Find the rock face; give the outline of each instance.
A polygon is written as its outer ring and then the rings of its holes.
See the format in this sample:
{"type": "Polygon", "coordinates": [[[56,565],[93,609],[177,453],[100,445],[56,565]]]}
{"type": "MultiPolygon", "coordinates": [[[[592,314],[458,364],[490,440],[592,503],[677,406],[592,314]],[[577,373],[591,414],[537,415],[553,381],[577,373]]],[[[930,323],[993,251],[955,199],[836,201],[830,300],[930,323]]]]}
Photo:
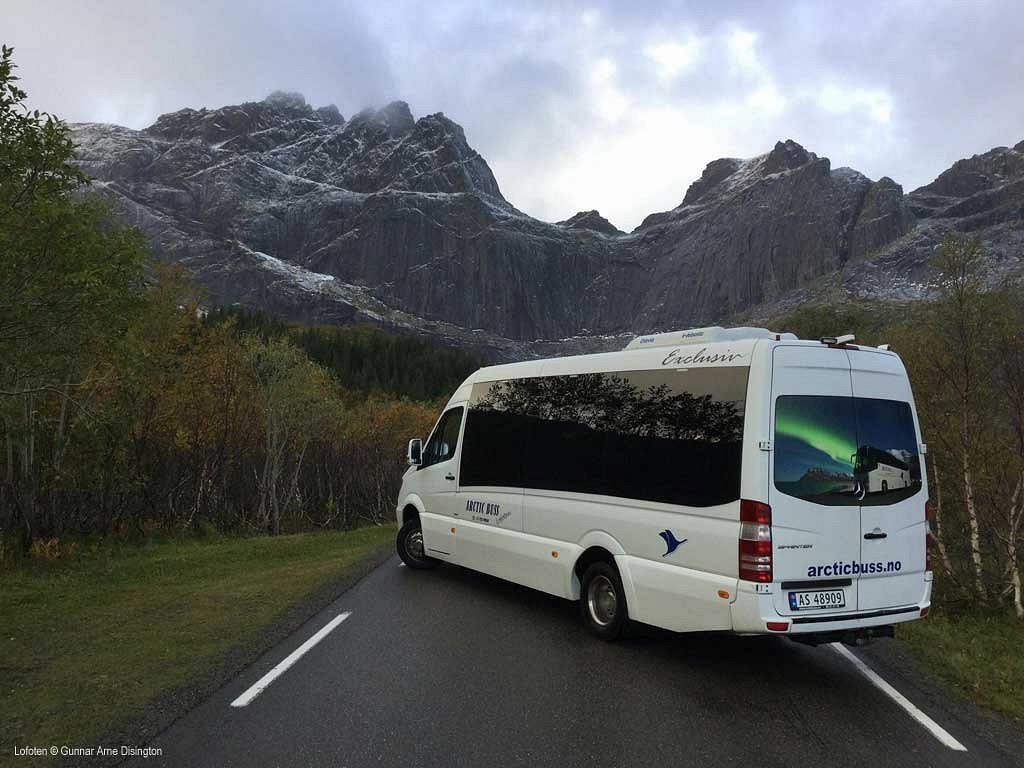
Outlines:
{"type": "Polygon", "coordinates": [[[1019,145],[959,162],[932,184],[908,195],[888,177],[874,182],[852,169],[836,168],[790,139],[751,160],[725,158],[711,162],[674,210],[650,215],[633,233],[623,233],[593,210],[552,225],[526,216],[505,200],[485,160],[471,148],[461,127],[440,113],[415,119],[403,101],[344,119],[335,106],[312,108],[301,95],[277,92],[261,102],[165,115],[141,132],[97,123],[72,126],[81,164],[130,221],[143,229],[160,258],[183,262],[214,302],[257,305],[292,318],[334,323],[368,320],[498,350],[507,356],[542,347],[540,340],[652,331],[711,323],[767,302],[783,301],[824,280],[838,281],[853,293],[868,285],[882,291],[922,270],[924,255],[943,231],[1005,228],[1004,239],[1020,238],[1024,156],[1019,145]]]}
{"type": "Polygon", "coordinates": [[[769,153],[748,160],[724,159],[710,163],[698,181],[691,185],[681,205],[672,211],[648,216],[639,229],[652,270],[641,316],[649,326],[661,328],[674,324],[684,306],[687,310],[681,319],[691,323],[721,318],[779,297],[786,292],[839,269],[907,231],[914,221],[903,206],[901,189],[886,178],[876,183],[848,168],[831,169],[829,162],[789,140],[777,143],[769,153]]]}
{"type": "MultiPolygon", "coordinates": [[[[930,273],[927,264],[937,244],[950,234],[977,236],[990,256],[983,278],[993,286],[1007,278],[1024,275],[1024,141],[1012,148],[998,147],[980,155],[958,161],[933,182],[902,197],[902,208],[914,219],[914,226],[902,236],[893,237],[896,231],[891,215],[887,221],[870,222],[877,240],[869,259],[852,260],[844,270],[828,278],[823,286],[827,290],[837,289],[854,296],[882,299],[917,299],[927,296],[930,273]]],[[[894,210],[896,192],[888,191],[879,201],[880,210],[894,210]]]]}

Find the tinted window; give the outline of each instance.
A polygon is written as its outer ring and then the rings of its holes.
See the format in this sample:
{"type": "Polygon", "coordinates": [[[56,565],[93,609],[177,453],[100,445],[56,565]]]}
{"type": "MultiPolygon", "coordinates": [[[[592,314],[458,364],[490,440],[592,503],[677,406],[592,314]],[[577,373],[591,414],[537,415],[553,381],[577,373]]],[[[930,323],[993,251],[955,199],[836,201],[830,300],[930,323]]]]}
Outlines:
{"type": "Polygon", "coordinates": [[[922,485],[922,476],[918,442],[909,403],[879,399],[855,398],[858,435],[858,451],[854,468],[854,474],[860,487],[861,505],[885,505],[910,497],[919,491],[922,485]]]}
{"type": "Polygon", "coordinates": [[[921,488],[921,474],[917,440],[910,405],[905,402],[877,399],[827,396],[781,396],[776,400],[774,482],[778,490],[792,496],[827,505],[883,505],[906,499],[921,488]]]}
{"type": "Polygon", "coordinates": [[[471,407],[468,413],[464,436],[465,444],[460,465],[460,486],[473,486],[523,487],[522,472],[522,459],[524,452],[530,451],[533,438],[531,430],[533,424],[521,413],[496,407],[471,407]]]}
{"type": "Polygon", "coordinates": [[[748,367],[729,367],[683,371],[646,371],[530,378],[477,384],[473,388],[466,428],[460,483],[464,485],[492,485],[579,492],[697,506],[720,504],[738,499],[743,415],[748,367]]]}
{"type": "Polygon", "coordinates": [[[463,407],[458,407],[449,410],[442,416],[435,428],[424,449],[421,467],[427,466],[451,459],[455,453],[462,419],[463,407]]]}

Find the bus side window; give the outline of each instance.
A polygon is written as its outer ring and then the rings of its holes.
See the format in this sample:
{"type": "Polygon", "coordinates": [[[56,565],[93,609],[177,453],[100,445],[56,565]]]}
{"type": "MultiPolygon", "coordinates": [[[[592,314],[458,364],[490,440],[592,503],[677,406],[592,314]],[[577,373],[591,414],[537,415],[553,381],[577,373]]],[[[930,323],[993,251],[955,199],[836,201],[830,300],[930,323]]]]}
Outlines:
{"type": "Polygon", "coordinates": [[[464,409],[460,406],[447,411],[439,421],[424,450],[421,468],[442,462],[451,459],[455,453],[464,409]]]}

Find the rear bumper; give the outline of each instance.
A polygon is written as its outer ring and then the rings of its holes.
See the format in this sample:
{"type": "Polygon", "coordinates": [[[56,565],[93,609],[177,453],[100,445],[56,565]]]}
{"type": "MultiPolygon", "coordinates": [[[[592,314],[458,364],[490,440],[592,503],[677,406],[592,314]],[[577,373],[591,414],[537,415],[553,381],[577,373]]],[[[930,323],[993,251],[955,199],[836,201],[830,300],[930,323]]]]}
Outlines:
{"type": "Polygon", "coordinates": [[[791,635],[836,632],[888,625],[915,620],[921,618],[922,610],[930,607],[931,589],[931,573],[923,574],[920,601],[916,604],[869,611],[845,611],[830,614],[780,615],[774,607],[774,593],[781,588],[779,584],[759,585],[748,582],[739,582],[737,596],[731,607],[734,632],[743,633],[787,634],[791,635]],[[767,591],[757,592],[758,587],[767,591]]]}

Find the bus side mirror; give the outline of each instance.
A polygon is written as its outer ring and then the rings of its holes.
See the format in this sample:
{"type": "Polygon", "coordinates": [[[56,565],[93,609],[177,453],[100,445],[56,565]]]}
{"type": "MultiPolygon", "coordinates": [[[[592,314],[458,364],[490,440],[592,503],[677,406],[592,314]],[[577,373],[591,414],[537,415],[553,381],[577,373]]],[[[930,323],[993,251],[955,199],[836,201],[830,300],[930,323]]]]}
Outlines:
{"type": "Polygon", "coordinates": [[[409,465],[421,465],[422,444],[421,439],[415,438],[409,441],[407,449],[407,460],[409,465]]]}

